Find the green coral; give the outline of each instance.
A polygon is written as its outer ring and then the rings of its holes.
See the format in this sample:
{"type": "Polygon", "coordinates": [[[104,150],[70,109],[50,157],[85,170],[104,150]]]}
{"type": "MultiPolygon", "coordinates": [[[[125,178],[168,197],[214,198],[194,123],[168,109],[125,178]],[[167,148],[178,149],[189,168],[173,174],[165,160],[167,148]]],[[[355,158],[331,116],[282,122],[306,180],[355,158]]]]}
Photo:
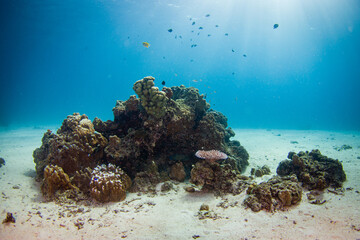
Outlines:
{"type": "Polygon", "coordinates": [[[154,117],[159,118],[164,116],[166,111],[166,105],[168,98],[166,97],[166,93],[162,91],[159,91],[158,87],[154,87],[154,80],[156,79],[150,76],[137,81],[134,85],[133,88],[136,93],[139,97],[142,105],[148,114],[154,117]]]}

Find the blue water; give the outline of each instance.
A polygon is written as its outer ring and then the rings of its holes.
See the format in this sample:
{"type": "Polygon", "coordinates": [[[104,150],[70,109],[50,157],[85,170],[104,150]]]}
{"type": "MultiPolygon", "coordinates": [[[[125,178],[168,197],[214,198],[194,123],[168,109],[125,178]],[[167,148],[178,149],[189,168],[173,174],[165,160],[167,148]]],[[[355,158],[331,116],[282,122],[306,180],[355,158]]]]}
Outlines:
{"type": "Polygon", "coordinates": [[[275,128],[360,130],[360,0],[291,0],[287,1],[273,0],[173,0],[160,0],[156,1],[134,0],[120,1],[60,0],[7,0],[0,4],[0,79],[1,83],[0,106],[0,126],[25,125],[34,126],[54,124],[59,126],[66,116],[75,112],[85,113],[92,119],[97,116],[103,120],[113,119],[111,110],[117,99],[126,100],[133,93],[132,86],[135,81],[149,75],[156,77],[156,85],[161,88],[164,80],[168,87],[182,84],[197,87],[207,98],[213,108],[225,114],[231,127],[238,128],[275,128]],[[143,41],[150,43],[149,49],[142,45],[143,41]],[[279,24],[279,28],[273,29],[274,24],[279,24]]]}

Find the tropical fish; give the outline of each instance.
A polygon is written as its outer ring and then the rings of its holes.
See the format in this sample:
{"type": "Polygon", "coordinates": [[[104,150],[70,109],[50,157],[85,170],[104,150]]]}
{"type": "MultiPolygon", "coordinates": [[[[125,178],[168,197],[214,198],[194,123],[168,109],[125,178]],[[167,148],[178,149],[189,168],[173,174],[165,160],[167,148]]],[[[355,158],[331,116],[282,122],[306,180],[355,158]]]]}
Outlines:
{"type": "Polygon", "coordinates": [[[247,55],[245,54],[243,54],[243,57],[247,57],[247,55]]]}
{"type": "Polygon", "coordinates": [[[193,24],[191,25],[195,25],[195,21],[191,23],[193,24]]]}
{"type": "Polygon", "coordinates": [[[234,48],[233,50],[232,48],[232,52],[235,52],[234,48]]]}
{"type": "Polygon", "coordinates": [[[147,42],[144,42],[142,43],[144,47],[149,48],[150,46],[151,45],[147,42]]]}
{"type": "Polygon", "coordinates": [[[205,17],[210,17],[210,14],[206,14],[205,17]]]}
{"type": "Polygon", "coordinates": [[[174,30],[170,28],[169,30],[168,28],[168,32],[170,32],[170,33],[174,30]]]}
{"type": "Polygon", "coordinates": [[[279,27],[279,24],[274,24],[273,29],[275,29],[279,27]]]}
{"type": "Polygon", "coordinates": [[[194,82],[198,82],[198,80],[194,79],[195,80],[191,80],[194,82]]]}
{"type": "Polygon", "coordinates": [[[160,84],[165,85],[165,81],[161,81],[163,82],[160,84]]]}
{"type": "Polygon", "coordinates": [[[230,34],[226,33],[225,32],[225,36],[228,36],[230,34]]]}
{"type": "Polygon", "coordinates": [[[219,27],[219,25],[215,25],[215,27],[219,27]]]}
{"type": "Polygon", "coordinates": [[[210,34],[206,35],[209,37],[212,35],[210,34]]]}
{"type": "Polygon", "coordinates": [[[204,27],[199,27],[199,30],[202,30],[203,28],[204,27]]]}

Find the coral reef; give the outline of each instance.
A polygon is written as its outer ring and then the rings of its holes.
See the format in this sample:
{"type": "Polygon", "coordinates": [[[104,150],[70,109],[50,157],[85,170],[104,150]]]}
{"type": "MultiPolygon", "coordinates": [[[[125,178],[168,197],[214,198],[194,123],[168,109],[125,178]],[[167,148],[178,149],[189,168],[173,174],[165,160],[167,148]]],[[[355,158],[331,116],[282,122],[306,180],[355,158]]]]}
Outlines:
{"type": "Polygon", "coordinates": [[[164,177],[159,173],[157,163],[156,165],[155,161],[150,161],[152,162],[148,165],[146,170],[137,173],[133,181],[133,184],[130,190],[132,192],[140,192],[144,193],[155,192],[155,188],[157,184],[163,181],[167,181],[169,179],[165,177],[164,177]]]}
{"type": "Polygon", "coordinates": [[[92,176],[90,184],[90,195],[95,199],[100,202],[110,202],[121,201],[126,198],[126,191],[130,188],[131,184],[131,180],[129,176],[121,169],[111,164],[106,165],[101,165],[96,167],[92,172],[92,176]]]}
{"type": "Polygon", "coordinates": [[[43,143],[41,147],[35,150],[33,154],[36,165],[37,179],[43,179],[43,172],[45,167],[50,164],[56,165],[60,167],[71,177],[78,171],[88,167],[93,168],[100,163],[103,157],[103,151],[108,142],[107,139],[100,134],[96,132],[91,121],[90,121],[86,115],[82,115],[75,113],[67,117],[60,128],[55,135],[49,129],[44,135],[42,141],[43,143]]]}
{"type": "Polygon", "coordinates": [[[101,202],[122,200],[128,187],[115,186],[122,191],[112,196],[104,185],[110,181],[104,174],[101,186],[94,188],[95,182],[93,172],[97,166],[100,175],[103,170],[99,170],[101,164],[112,164],[115,168],[119,167],[133,180],[132,191],[151,192],[159,182],[169,180],[184,181],[190,174],[191,169],[199,160],[193,154],[200,149],[217,149],[228,157],[219,161],[222,165],[209,167],[215,173],[215,181],[201,179],[194,176],[196,182],[205,181],[208,188],[212,188],[219,192],[222,187],[227,191],[234,192],[228,189],[233,176],[244,171],[248,163],[248,154],[238,141],[229,140],[236,134],[227,125],[227,118],[219,112],[210,109],[210,105],[206,101],[204,95],[200,95],[198,89],[192,87],[188,88],[182,85],[169,88],[165,87],[160,91],[155,85],[153,77],[146,77],[134,83],[133,88],[139,98],[132,94],[127,101],[117,101],[113,109],[114,120],[103,121],[98,118],[91,122],[86,115],[75,113],[67,117],[56,134],[49,130],[43,135],[41,147],[36,149],[33,154],[36,166],[37,180],[44,181],[44,195],[56,194],[58,188],[47,187],[49,180],[44,180],[44,169],[48,166],[56,166],[63,170],[65,180],[70,179],[69,185],[61,185],[60,190],[68,191],[71,185],[77,188],[77,192],[94,198],[101,202]]]}
{"type": "Polygon", "coordinates": [[[155,161],[159,168],[169,172],[170,167],[178,161],[171,159],[181,158],[186,172],[190,171],[192,165],[197,162],[193,155],[198,149],[218,149],[228,155],[228,159],[224,160],[232,166],[238,172],[243,172],[248,164],[248,154],[238,141],[233,141],[229,139],[235,135],[231,128],[227,128],[227,119],[223,114],[209,109],[209,105],[196,88],[181,86],[177,86],[165,89],[167,101],[164,105],[157,105],[156,111],[162,111],[155,116],[144,109],[143,102],[152,101],[148,93],[149,89],[157,94],[159,90],[153,89],[154,79],[148,76],[134,84],[135,93],[139,94],[140,101],[133,95],[126,101],[117,101],[114,111],[114,121],[108,121],[104,122],[97,118],[94,121],[94,129],[110,140],[105,149],[105,160],[121,167],[133,179],[138,173],[146,171],[151,161],[155,161]]]}
{"type": "Polygon", "coordinates": [[[252,209],[253,211],[257,212],[261,210],[265,210],[271,212],[278,210],[283,210],[290,206],[294,205],[301,201],[302,193],[302,189],[295,175],[286,178],[282,178],[278,176],[273,177],[269,181],[260,183],[259,185],[253,184],[248,188],[247,192],[249,195],[244,201],[244,205],[252,209]]]}
{"type": "Polygon", "coordinates": [[[280,163],[277,169],[277,174],[281,176],[295,174],[304,187],[310,190],[317,189],[322,190],[330,186],[337,187],[341,187],[343,182],[346,180],[346,175],[343,169],[343,167],[340,161],[332,159],[322,155],[319,150],[313,150],[310,152],[307,151],[305,152],[302,151],[297,154],[294,152],[289,152],[288,157],[289,160],[285,160],[280,163]]]}
{"type": "Polygon", "coordinates": [[[253,168],[251,170],[251,174],[252,176],[255,175],[255,177],[262,177],[263,175],[267,175],[271,173],[270,168],[266,165],[265,165],[261,167],[253,168]]]}
{"type": "Polygon", "coordinates": [[[195,164],[191,171],[191,183],[200,186],[202,191],[211,191],[218,195],[227,194],[225,193],[239,194],[249,186],[249,182],[237,176],[236,171],[232,168],[230,164],[223,164],[221,165],[215,162],[210,162],[205,160],[201,160],[195,164]]]}

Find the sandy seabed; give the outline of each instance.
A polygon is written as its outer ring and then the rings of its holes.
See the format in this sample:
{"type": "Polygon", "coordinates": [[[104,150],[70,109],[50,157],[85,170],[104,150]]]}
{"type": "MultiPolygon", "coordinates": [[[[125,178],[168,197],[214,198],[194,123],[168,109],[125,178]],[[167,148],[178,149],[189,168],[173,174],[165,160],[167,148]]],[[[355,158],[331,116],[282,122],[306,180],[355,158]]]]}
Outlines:
{"type": "MultiPolygon", "coordinates": [[[[189,193],[183,190],[186,183],[174,184],[174,189],[166,193],[159,192],[154,195],[140,195],[133,193],[128,194],[126,200],[122,202],[88,206],[71,204],[59,205],[52,202],[45,202],[40,192],[40,186],[34,179],[35,174],[32,154],[35,148],[40,146],[42,137],[47,128],[0,130],[0,156],[6,160],[6,165],[0,168],[0,220],[5,219],[7,212],[13,213],[17,223],[0,224],[0,239],[171,239],[360,239],[360,132],[305,131],[289,130],[237,129],[235,138],[246,148],[250,155],[249,166],[244,174],[249,176],[251,167],[268,165],[274,175],[279,162],[286,158],[289,151],[296,152],[317,149],[324,155],[341,161],[348,178],[344,185],[344,194],[340,195],[325,191],[324,196],[326,202],[322,205],[309,204],[304,190],[301,203],[287,210],[271,213],[263,211],[256,213],[244,207],[242,203],[246,196],[245,192],[236,196],[228,195],[220,198],[208,193],[189,193]],[[198,210],[203,203],[208,205],[216,218],[199,219],[198,210]],[[339,151],[336,149],[345,144],[350,145],[352,149],[339,151]]],[[[271,175],[255,179],[259,182],[268,180],[271,175]]]]}

